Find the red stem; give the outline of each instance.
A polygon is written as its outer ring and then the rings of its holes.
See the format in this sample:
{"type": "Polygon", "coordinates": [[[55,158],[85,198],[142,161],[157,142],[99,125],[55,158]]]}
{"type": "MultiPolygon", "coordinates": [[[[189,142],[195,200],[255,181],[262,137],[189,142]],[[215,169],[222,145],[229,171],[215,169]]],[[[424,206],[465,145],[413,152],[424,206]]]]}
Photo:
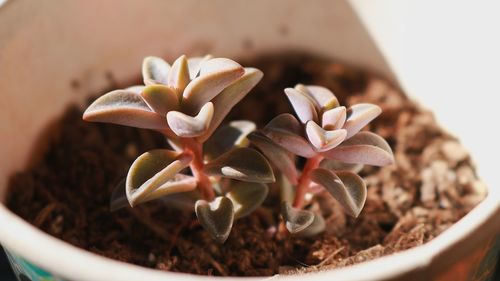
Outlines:
{"type": "Polygon", "coordinates": [[[204,166],[203,157],[203,153],[202,144],[193,139],[185,139],[183,141],[185,145],[184,149],[192,153],[194,158],[190,165],[191,172],[198,182],[198,187],[204,199],[210,202],[215,198],[215,194],[210,180],[203,170],[204,166]]]}
{"type": "Polygon", "coordinates": [[[293,207],[301,209],[304,205],[305,196],[309,188],[311,181],[311,175],[312,171],[318,167],[323,158],[320,154],[316,156],[308,159],[304,167],[301,175],[299,179],[293,204],[293,207]]]}

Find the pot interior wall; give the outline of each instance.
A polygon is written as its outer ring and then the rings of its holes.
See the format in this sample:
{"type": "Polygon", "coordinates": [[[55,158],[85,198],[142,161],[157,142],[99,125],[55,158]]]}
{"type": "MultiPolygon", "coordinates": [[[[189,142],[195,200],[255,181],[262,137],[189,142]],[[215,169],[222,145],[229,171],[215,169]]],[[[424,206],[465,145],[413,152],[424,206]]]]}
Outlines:
{"type": "Polygon", "coordinates": [[[392,78],[390,70],[359,20],[347,2],[323,0],[313,5],[305,5],[299,0],[287,0],[273,1],[257,0],[248,5],[248,1],[198,1],[192,0],[179,2],[156,0],[139,1],[125,0],[102,1],[92,0],[81,2],[70,1],[44,2],[40,1],[30,2],[11,0],[0,9],[0,134],[3,144],[0,148],[0,199],[4,196],[9,175],[29,164],[31,154],[42,146],[41,137],[47,130],[47,125],[59,115],[69,103],[82,101],[90,93],[101,90],[109,84],[109,80],[124,82],[138,76],[142,58],[147,55],[158,55],[171,60],[181,54],[198,55],[209,53],[219,56],[240,57],[262,52],[287,49],[304,50],[368,68],[392,78]]]}

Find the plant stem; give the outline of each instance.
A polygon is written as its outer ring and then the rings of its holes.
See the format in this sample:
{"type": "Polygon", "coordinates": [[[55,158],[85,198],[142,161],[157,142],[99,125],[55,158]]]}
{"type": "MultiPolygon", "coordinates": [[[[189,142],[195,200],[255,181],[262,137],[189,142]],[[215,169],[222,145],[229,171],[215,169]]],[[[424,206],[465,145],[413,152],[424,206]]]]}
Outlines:
{"type": "Polygon", "coordinates": [[[301,209],[304,204],[305,196],[309,188],[311,181],[311,175],[312,171],[318,167],[324,156],[318,155],[308,159],[304,167],[301,175],[299,179],[293,204],[293,207],[301,209]]]}
{"type": "Polygon", "coordinates": [[[213,189],[212,184],[210,180],[203,170],[204,166],[203,157],[203,151],[202,144],[197,141],[193,139],[187,139],[184,141],[185,145],[184,149],[192,153],[193,155],[193,160],[190,165],[191,172],[198,182],[198,188],[202,194],[203,198],[208,201],[212,201],[215,197],[215,193],[213,189]]]}

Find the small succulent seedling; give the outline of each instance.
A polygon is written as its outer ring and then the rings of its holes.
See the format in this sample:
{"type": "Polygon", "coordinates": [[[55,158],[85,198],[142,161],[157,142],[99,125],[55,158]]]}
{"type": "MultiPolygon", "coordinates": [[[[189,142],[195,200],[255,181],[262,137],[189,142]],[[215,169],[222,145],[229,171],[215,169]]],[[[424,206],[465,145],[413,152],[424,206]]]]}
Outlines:
{"type": "Polygon", "coordinates": [[[96,122],[105,122],[155,130],[163,134],[174,149],[156,149],[140,155],[130,167],[125,183],[126,198],[131,207],[168,195],[193,194],[199,197],[194,206],[199,222],[211,235],[217,241],[223,243],[228,237],[234,220],[249,214],[263,202],[268,192],[267,183],[275,181],[270,163],[257,150],[247,147],[249,143],[246,136],[255,129],[255,125],[248,121],[233,121],[229,125],[216,130],[230,110],[259,82],[263,75],[260,70],[252,68],[244,68],[234,61],[224,58],[201,57],[188,59],[182,55],[171,66],[159,57],[146,57],[143,62],[142,71],[144,86],[136,86],[107,93],[90,105],[83,115],[84,120],[96,122]],[[185,171],[189,167],[190,172],[185,171]]]}
{"type": "MultiPolygon", "coordinates": [[[[356,217],[360,214],[367,198],[367,188],[363,180],[356,173],[362,165],[386,166],[394,162],[393,154],[390,147],[383,138],[373,133],[360,130],[380,114],[382,109],[372,104],[356,104],[349,108],[340,105],[334,94],[324,87],[298,84],[295,88],[286,88],[285,92],[298,118],[290,114],[282,114],[271,120],[265,128],[248,136],[252,143],[261,150],[286,179],[283,185],[285,189],[296,186],[293,201],[283,198],[282,213],[286,227],[290,233],[305,236],[314,235],[322,231],[325,226],[324,219],[318,214],[304,209],[307,194],[313,194],[323,187],[338,201],[348,215],[356,217]],[[299,176],[295,163],[295,156],[300,156],[307,159],[299,176]]],[[[289,194],[294,192],[286,191],[283,194],[289,194]]]]}

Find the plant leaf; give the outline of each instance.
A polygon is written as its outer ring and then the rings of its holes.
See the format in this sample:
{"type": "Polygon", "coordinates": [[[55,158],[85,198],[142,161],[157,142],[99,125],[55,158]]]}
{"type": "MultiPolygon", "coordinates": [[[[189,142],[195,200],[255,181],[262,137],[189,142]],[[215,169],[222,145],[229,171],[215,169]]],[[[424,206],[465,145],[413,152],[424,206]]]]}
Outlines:
{"type": "Polygon", "coordinates": [[[197,186],[197,181],[194,177],[182,174],[176,174],[173,178],[168,180],[157,188],[148,194],[142,199],[142,203],[160,198],[168,195],[172,195],[177,193],[193,191],[197,186]]]}
{"type": "Polygon", "coordinates": [[[187,58],[185,55],[181,55],[173,64],[169,72],[168,76],[168,80],[167,82],[169,87],[177,90],[182,93],[190,81],[190,76],[187,58]]]}
{"type": "Polygon", "coordinates": [[[246,72],[243,67],[237,63],[229,59],[223,58],[215,58],[203,62],[200,67],[200,75],[189,83],[183,93],[183,108],[189,112],[196,112],[201,106],[210,101],[224,90],[228,86],[234,82],[246,72]]]}
{"type": "Polygon", "coordinates": [[[326,158],[352,164],[361,164],[379,166],[386,166],[394,163],[394,157],[391,149],[387,142],[382,137],[370,132],[360,132],[348,140],[347,140],[337,147],[322,154],[326,157],[326,158]]]}
{"type": "Polygon", "coordinates": [[[347,140],[353,136],[357,133],[364,127],[379,115],[380,115],[382,111],[380,107],[373,104],[364,103],[362,104],[358,104],[354,105],[348,109],[347,114],[347,119],[343,128],[347,130],[347,140]]]}
{"type": "Polygon", "coordinates": [[[326,224],[324,218],[320,214],[314,213],[314,217],[313,221],[309,226],[304,229],[300,231],[295,233],[294,236],[299,237],[312,237],[317,235],[321,233],[325,230],[326,226],[326,224]]]}
{"type": "Polygon", "coordinates": [[[179,182],[176,185],[175,175],[188,166],[192,160],[191,156],[185,155],[174,151],[163,149],[155,149],[147,152],[138,157],[131,166],[127,175],[126,182],[126,193],[128,201],[132,207],[138,204],[146,201],[150,198],[156,196],[149,194],[161,187],[160,193],[164,195],[178,192],[182,192],[194,189],[191,182],[179,182]]]}
{"type": "Polygon", "coordinates": [[[314,213],[307,210],[298,209],[293,207],[287,202],[282,202],[282,206],[281,211],[282,216],[285,221],[285,225],[288,230],[291,234],[295,234],[301,232],[312,224],[314,220],[314,213]]]}
{"type": "Polygon", "coordinates": [[[271,166],[264,157],[254,149],[248,148],[235,148],[225,153],[219,157],[205,165],[205,172],[210,175],[220,176],[244,181],[264,183],[269,183],[275,181],[274,175],[271,166]]]}
{"type": "Polygon", "coordinates": [[[104,95],[95,100],[86,110],[83,115],[83,120],[94,122],[102,122],[148,129],[167,129],[168,127],[163,117],[151,110],[141,97],[132,91],[122,90],[115,90],[104,95]]]}
{"type": "Polygon", "coordinates": [[[335,173],[332,171],[321,168],[317,168],[312,173],[311,180],[318,184],[322,185],[341,205],[348,214],[354,217],[357,217],[363,208],[367,195],[366,185],[363,180],[357,174],[346,171],[342,171],[335,173]]]}
{"type": "Polygon", "coordinates": [[[281,173],[283,173],[292,184],[297,184],[297,177],[298,179],[297,170],[295,164],[295,158],[286,150],[282,147],[274,143],[273,141],[263,134],[259,132],[254,132],[250,134],[249,133],[248,138],[266,157],[281,173]]]}
{"type": "Polygon", "coordinates": [[[182,137],[196,137],[202,135],[208,128],[212,119],[214,110],[213,104],[210,101],[201,108],[198,114],[194,117],[190,116],[178,111],[171,111],[167,113],[167,122],[171,129],[177,136],[182,137]]]}
{"type": "Polygon", "coordinates": [[[310,97],[299,91],[293,88],[286,88],[285,93],[290,102],[300,121],[304,124],[311,120],[318,121],[318,114],[315,106],[313,102],[310,97]]]}
{"type": "Polygon", "coordinates": [[[226,88],[211,101],[214,103],[214,115],[210,126],[206,133],[199,140],[203,142],[210,137],[233,107],[245,97],[250,91],[262,78],[263,74],[260,70],[253,68],[244,68],[245,73],[237,80],[226,88]]]}
{"type": "Polygon", "coordinates": [[[323,112],[336,107],[339,106],[339,102],[333,93],[328,89],[322,86],[310,85],[296,84],[295,89],[303,93],[311,98],[314,102],[315,107],[316,107],[318,112],[323,112]]]}
{"type": "Polygon", "coordinates": [[[266,184],[259,183],[245,182],[235,182],[232,186],[230,191],[225,196],[232,201],[234,208],[235,219],[241,218],[250,214],[262,204],[266,198],[268,193],[268,188],[266,184]]]}
{"type": "Polygon", "coordinates": [[[140,94],[149,107],[153,109],[157,113],[162,116],[166,116],[168,112],[173,110],[177,110],[179,106],[179,102],[176,92],[167,86],[158,84],[156,85],[150,85],[145,87],[140,94]]]}
{"type": "Polygon", "coordinates": [[[320,167],[326,169],[336,171],[350,171],[355,173],[359,173],[362,170],[363,166],[362,164],[354,164],[337,161],[335,160],[325,159],[320,163],[320,167]]]}
{"type": "Polygon", "coordinates": [[[247,137],[250,133],[256,129],[255,123],[245,120],[231,121],[228,125],[222,127],[213,134],[204,144],[204,156],[210,159],[214,159],[219,156],[235,147],[243,147],[248,145],[248,141],[247,137]]]}
{"type": "Polygon", "coordinates": [[[188,65],[190,74],[190,78],[191,80],[195,79],[198,75],[200,71],[200,67],[202,63],[208,60],[213,58],[213,56],[211,55],[205,55],[207,56],[199,57],[193,57],[188,59],[188,65]]]}
{"type": "Polygon", "coordinates": [[[145,85],[149,85],[160,84],[167,85],[167,79],[170,68],[170,65],[161,58],[152,56],[147,56],[149,57],[144,58],[142,66],[142,72],[143,80],[145,85]]]}
{"type": "Polygon", "coordinates": [[[234,220],[234,209],[232,201],[226,197],[217,197],[211,203],[204,200],[198,200],[195,205],[195,211],[198,219],[203,228],[208,232],[215,241],[221,244],[226,241],[230,233],[234,220]]]}
{"type": "Polygon", "coordinates": [[[345,138],[347,134],[346,130],[342,129],[337,130],[327,131],[322,128],[313,121],[309,121],[306,125],[306,133],[310,142],[314,147],[316,151],[321,152],[327,151],[339,145],[345,138]]]}
{"type": "Polygon", "coordinates": [[[285,113],[277,116],[266,125],[262,132],[275,143],[281,146],[292,153],[304,157],[309,158],[314,156],[317,154],[307,140],[300,135],[301,125],[293,115],[285,113]]]}
{"type": "Polygon", "coordinates": [[[124,89],[124,90],[128,91],[133,92],[139,95],[141,94],[145,87],[146,86],[140,85],[133,85],[135,86],[131,86],[124,89]]]}
{"type": "Polygon", "coordinates": [[[340,106],[329,110],[323,113],[322,118],[322,125],[323,129],[328,130],[337,130],[342,128],[343,127],[346,120],[347,112],[346,108],[344,106],[340,106]]]}

